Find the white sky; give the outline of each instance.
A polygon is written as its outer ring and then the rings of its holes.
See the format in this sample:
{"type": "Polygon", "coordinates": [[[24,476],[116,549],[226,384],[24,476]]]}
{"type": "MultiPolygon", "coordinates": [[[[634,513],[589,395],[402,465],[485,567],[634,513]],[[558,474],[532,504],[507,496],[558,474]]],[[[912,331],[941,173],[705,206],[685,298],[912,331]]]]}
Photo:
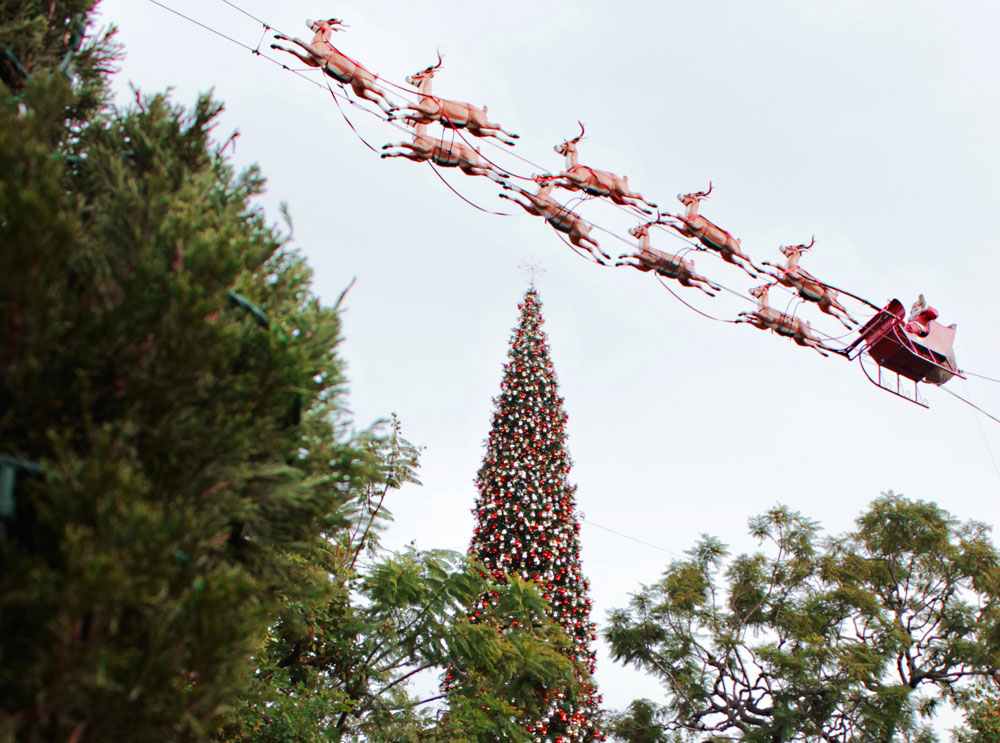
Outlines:
{"type": "MultiPolygon", "coordinates": [[[[290,203],[297,238],[315,270],[315,289],[330,304],[353,278],[344,328],[352,407],[361,425],[396,411],[408,438],[424,447],[421,488],[408,488],[396,500],[388,544],[465,549],[472,534],[473,487],[526,277],[517,266],[535,259],[547,271],[537,279],[553,358],[569,417],[568,440],[584,523],[582,556],[599,624],[642,583],[656,580],[671,555],[597,528],[593,523],[680,554],[707,531],[740,550],[751,549],[746,520],[780,501],[841,533],[881,490],[937,502],[960,518],[996,523],[1000,517],[1000,426],[935,388],[927,389],[928,411],[878,390],[849,362],[817,355],[769,332],[706,320],[679,303],[648,274],[593,265],[573,254],[544,222],[497,198],[497,185],[450,170],[444,176],[462,194],[487,209],[519,214],[503,218],[475,210],[450,192],[425,164],[377,158],[348,127],[327,92],[145,0],[103,0],[104,18],[119,25],[127,56],[117,86],[128,97],[128,81],[149,94],[173,86],[175,100],[190,106],[198,92],[212,89],[227,104],[218,138],[238,128],[237,164],[259,163],[270,184],[263,204],[274,221],[280,201],[290,203]]],[[[956,350],[960,368],[1000,379],[1000,338],[995,311],[999,259],[993,219],[1000,196],[1000,103],[996,83],[1000,6],[993,2],[904,0],[644,2],[438,2],[434,4],[242,0],[239,7],[287,33],[310,39],[304,19],[337,16],[351,26],[333,39],[338,48],[394,83],[445,56],[434,86],[439,95],[489,107],[490,119],[522,135],[514,152],[541,167],[516,161],[503,146],[484,145],[483,153],[522,175],[561,168],[552,147],[587,126],[580,162],[629,175],[632,187],[670,211],[681,211],[674,194],[715,186],[701,213],[736,235],[753,259],[779,261],[778,245],[817,241],[801,264],[820,278],[880,304],[896,296],[907,306],[923,291],[945,324],[958,323],[956,350]]],[[[221,0],[165,0],[165,4],[254,48],[263,28],[221,0]]],[[[621,708],[636,695],[659,695],[633,671],[613,666],[601,649],[597,677],[608,708],[621,708]]],[[[1000,384],[971,377],[946,385],[1000,418],[1000,384]]],[[[730,319],[752,304],[673,285],[679,295],[705,312],[730,319]]],[[[357,108],[344,108],[361,135],[377,147],[409,137],[357,108]]],[[[713,255],[696,254],[697,271],[743,293],[755,283],[713,255]]],[[[622,237],[639,220],[604,202],[590,201],[579,212],[622,237]]],[[[818,329],[839,332],[814,306],[796,310],[818,329]]],[[[623,241],[594,230],[607,253],[627,251],[623,241]]],[[[657,231],[652,246],[673,252],[684,245],[657,231]]],[[[772,289],[772,305],[786,307],[789,298],[772,289]]]]}

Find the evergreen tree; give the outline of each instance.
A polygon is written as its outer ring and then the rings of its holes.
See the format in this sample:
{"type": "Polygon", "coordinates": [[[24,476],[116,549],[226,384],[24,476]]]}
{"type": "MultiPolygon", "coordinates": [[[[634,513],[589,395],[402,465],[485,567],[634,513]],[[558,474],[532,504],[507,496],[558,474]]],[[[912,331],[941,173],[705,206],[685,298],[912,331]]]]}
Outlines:
{"type": "MultiPolygon", "coordinates": [[[[493,401],[496,406],[484,461],[477,477],[478,494],[474,510],[477,520],[470,551],[498,582],[510,574],[537,585],[551,605],[550,617],[569,635],[582,691],[575,699],[553,693],[544,714],[525,726],[536,742],[577,743],[603,739],[599,725],[599,698],[593,678],[595,655],[590,644],[595,638],[595,626],[590,620],[589,584],[582,574],[579,546],[580,527],[575,511],[575,487],[569,483],[570,461],[565,445],[566,418],[542,325],[541,302],[533,285],[519,306],[520,320],[513,333],[499,397],[493,401]]],[[[480,605],[487,607],[493,597],[486,595],[480,605]]]]}
{"type": "Polygon", "coordinates": [[[209,134],[220,106],[205,97],[187,111],[159,96],[144,97],[131,109],[108,107],[107,71],[116,52],[107,35],[87,38],[82,32],[93,1],[22,0],[0,4],[0,444],[0,741],[165,741],[203,738],[224,718],[249,681],[260,639],[282,610],[279,595],[304,597],[324,589],[328,577],[311,562],[324,536],[344,525],[343,506],[362,484],[380,479],[377,457],[346,431],[336,309],[323,307],[309,291],[310,270],[252,204],[264,184],[256,170],[234,174],[209,134]]]}
{"type": "Polygon", "coordinates": [[[338,313],[311,294],[309,267],[252,204],[264,184],[255,168],[236,176],[209,135],[220,106],[204,96],[188,111],[159,96],[142,96],[129,109],[108,106],[107,75],[117,51],[108,34],[88,38],[83,32],[94,0],[23,0],[0,4],[0,314],[0,742],[184,741],[463,740],[463,735],[503,729],[536,707],[538,689],[567,689],[573,680],[562,635],[542,620],[546,605],[532,588],[513,582],[503,588],[495,613],[519,619],[523,632],[500,634],[498,620],[468,621],[475,601],[488,588],[480,572],[454,555],[406,554],[370,562],[385,494],[412,477],[416,454],[397,432],[353,434],[343,405],[338,313]],[[411,672],[450,665],[463,668],[472,680],[444,720],[406,693],[411,672]]]}

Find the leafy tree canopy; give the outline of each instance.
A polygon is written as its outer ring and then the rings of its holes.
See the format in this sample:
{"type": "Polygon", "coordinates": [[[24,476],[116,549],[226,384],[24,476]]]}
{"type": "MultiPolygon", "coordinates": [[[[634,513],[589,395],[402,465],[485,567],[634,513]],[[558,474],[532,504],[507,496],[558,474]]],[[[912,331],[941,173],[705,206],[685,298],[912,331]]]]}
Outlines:
{"type": "MultiPolygon", "coordinates": [[[[972,689],[993,683],[1000,666],[999,606],[1000,559],[984,524],[958,521],[936,505],[888,493],[876,500],[850,533],[838,538],[822,538],[815,523],[781,506],[751,520],[750,531],[767,549],[728,560],[725,547],[707,536],[683,560],[672,563],[660,581],[635,593],[628,608],[613,611],[606,634],[615,658],[648,671],[664,683],[668,696],[661,710],[643,703],[617,720],[617,731],[625,740],[657,740],[649,730],[653,723],[678,740],[723,741],[874,741],[935,740],[928,720],[943,702],[964,706],[972,689]]],[[[988,704],[971,721],[982,726],[992,724],[988,704]]]]}

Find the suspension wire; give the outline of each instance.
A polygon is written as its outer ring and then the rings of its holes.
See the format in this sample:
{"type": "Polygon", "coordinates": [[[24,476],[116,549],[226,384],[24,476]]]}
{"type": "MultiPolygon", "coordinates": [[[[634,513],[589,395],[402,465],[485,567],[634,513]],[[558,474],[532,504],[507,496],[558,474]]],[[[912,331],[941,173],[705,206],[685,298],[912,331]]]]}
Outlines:
{"type": "Polygon", "coordinates": [[[439,171],[437,167],[433,163],[428,161],[428,163],[435,174],[454,194],[471,206],[482,212],[503,217],[518,216],[513,213],[505,213],[487,209],[476,204],[464,196],[449,183],[439,171]]]}
{"type": "Polygon", "coordinates": [[[690,309],[700,315],[708,319],[719,322],[734,324],[738,324],[739,320],[732,320],[715,317],[704,312],[691,305],[679,296],[663,279],[659,274],[656,274],[656,278],[664,288],[674,296],[677,300],[690,309]]]}
{"type": "MultiPolygon", "coordinates": [[[[339,96],[330,85],[325,74],[323,84],[297,70],[290,67],[282,62],[259,51],[260,41],[256,49],[226,34],[196,20],[156,0],[148,0],[153,4],[178,16],[246,50],[271,62],[321,88],[325,88],[331,95],[341,114],[350,128],[355,133],[365,146],[374,152],[379,151],[362,137],[341,107],[339,99],[342,95],[346,102],[378,118],[405,133],[412,134],[409,130],[398,124],[393,118],[388,118],[352,99],[342,87],[343,93],[339,96]]],[[[692,250],[709,253],[713,252],[696,243],[685,238],[668,224],[658,221],[650,223],[659,227],[684,243],[686,247],[684,252],[692,250]]],[[[512,150],[502,148],[490,138],[482,138],[478,141],[497,148],[511,156],[539,170],[546,171],[543,167],[512,150]]],[[[642,250],[641,246],[606,228],[576,215],[582,221],[591,227],[601,231],[624,243],[634,250],[642,250]]],[[[279,30],[241,8],[229,0],[220,0],[226,4],[262,25],[265,29],[265,36],[267,30],[274,30],[285,37],[279,30]]],[[[683,304],[699,314],[716,321],[735,323],[735,320],[723,320],[704,313],[683,300],[668,286],[663,282],[661,277],[657,274],[658,281],[683,304]]],[[[454,189],[432,165],[436,175],[460,198],[481,211],[501,216],[517,216],[481,208],[467,199],[454,189]]],[[[851,297],[878,311],[880,307],[859,296],[813,278],[817,283],[851,297]]],[[[371,73],[377,78],[397,89],[411,95],[431,97],[439,101],[443,99],[406,88],[371,73]]],[[[754,300],[743,293],[735,291],[712,280],[723,291],[753,304],[754,300]]],[[[472,145],[451,121],[445,117],[453,134],[453,140],[456,135],[472,148],[472,145]]],[[[600,264],[593,256],[584,254],[557,232],[558,236],[579,255],[587,259],[600,264]]],[[[630,208],[609,200],[607,201],[631,216],[637,216],[635,212],[630,208]]],[[[503,172],[510,170],[502,167],[483,156],[486,161],[503,172]]],[[[509,174],[524,181],[534,179],[514,174],[509,174]]],[[[590,200],[592,196],[575,197],[581,201],[590,200]]],[[[991,381],[1000,382],[1000,380],[982,377],[991,381]]],[[[831,336],[822,334],[828,338],[837,340],[831,336]]],[[[316,71],[323,72],[318,66],[316,71]]],[[[657,216],[662,214],[657,210],[657,216]]],[[[673,216],[667,212],[666,216],[673,216]]],[[[407,103],[411,102],[404,97],[407,103]]]]}
{"type": "Polygon", "coordinates": [[[228,5],[244,15],[261,24],[267,28],[272,28],[269,24],[251,14],[244,9],[235,4],[229,0],[220,0],[227,5],[228,5]]]}
{"type": "Polygon", "coordinates": [[[597,265],[605,266],[610,265],[604,263],[590,253],[585,253],[577,246],[572,243],[557,230],[556,234],[569,248],[582,258],[597,265]]]}
{"type": "MultiPolygon", "coordinates": [[[[237,40],[163,4],[157,0],[149,0],[150,2],[191,22],[209,31],[218,35],[258,56],[262,57],[303,78],[318,87],[325,87],[331,95],[341,114],[348,125],[360,139],[364,145],[374,152],[379,152],[360,135],[341,107],[338,96],[324,76],[325,86],[298,71],[291,68],[279,61],[260,52],[237,40]]],[[[410,131],[399,125],[393,120],[384,118],[376,112],[358,103],[349,97],[344,91],[343,96],[348,103],[361,109],[392,125],[406,134],[410,131]]],[[[641,251],[641,247],[620,235],[594,223],[584,220],[589,225],[619,240],[634,249],[638,247],[641,251]]],[[[241,12],[248,17],[269,29],[276,30],[274,27],[240,8],[228,0],[221,0],[226,4],[241,12]]],[[[519,155],[514,151],[500,149],[533,167],[544,171],[543,167],[519,155]]],[[[443,180],[448,187],[461,198],[476,207],[482,209],[460,194],[449,184],[443,178],[440,173],[435,170],[436,175],[443,180]]],[[[742,294],[719,284],[724,290],[742,299],[752,302],[749,298],[742,294]]],[[[691,249],[698,250],[704,250],[699,246],[694,245],[680,236],[675,235],[691,249]]],[[[454,134],[458,135],[463,141],[472,146],[455,127],[451,127],[454,134]]],[[[635,217],[633,212],[625,207],[610,202],[615,206],[635,217]]],[[[498,144],[486,137],[485,142],[490,145],[499,148],[498,144]]],[[[505,216],[514,216],[488,210],[482,210],[487,212],[505,216]]],[[[409,92],[401,86],[390,83],[398,89],[409,92]]],[[[500,168],[500,166],[483,157],[495,167],[500,168]]],[[[574,251],[580,254],[576,247],[571,245],[574,251]]],[[[676,234],[673,230],[669,230],[670,234],[676,234]]],[[[416,95],[425,95],[416,91],[416,95]]],[[[524,180],[524,176],[515,176],[524,180]]],[[[508,169],[502,169],[505,173],[508,169]]],[[[586,197],[577,197],[583,199],[586,197]]],[[[663,224],[658,222],[654,224],[663,224]]],[[[666,228],[667,224],[662,226],[666,228]]]]}
{"type": "MultiPolygon", "coordinates": [[[[1000,480],[1000,467],[998,467],[997,461],[990,446],[984,430],[978,415],[974,413],[973,414],[987,450],[995,471],[1000,480]]],[[[963,378],[962,382],[966,395],[969,395],[968,388],[966,381],[963,378]]]]}
{"type": "Polygon", "coordinates": [[[989,381],[1000,383],[1000,379],[998,379],[966,371],[967,370],[960,370],[963,375],[971,376],[983,379],[989,381]]]}
{"type": "MultiPolygon", "coordinates": [[[[324,81],[329,92],[338,110],[349,127],[366,147],[373,152],[378,153],[379,151],[364,138],[357,130],[354,125],[341,107],[336,95],[325,74],[324,75],[324,81]]],[[[346,89],[344,93],[346,97],[346,89]]]]}
{"type": "Polygon", "coordinates": [[[992,415],[976,405],[969,400],[960,396],[948,389],[943,387],[938,388],[951,395],[964,403],[977,410],[984,415],[996,422],[1000,424],[1000,419],[992,415]]]}
{"type": "MultiPolygon", "coordinates": [[[[296,70],[260,52],[260,46],[266,36],[268,30],[273,30],[272,26],[228,0],[222,2],[262,25],[263,31],[256,47],[251,47],[227,34],[217,30],[155,0],[148,0],[153,4],[182,18],[245,49],[255,55],[260,56],[319,86],[315,81],[296,70]]],[[[324,75],[325,86],[346,123],[367,148],[374,152],[379,152],[362,137],[341,107],[338,96],[324,75]]],[[[718,318],[701,311],[681,298],[670,286],[665,283],[662,276],[656,274],[658,280],[663,287],[685,306],[700,315],[714,321],[735,324],[739,321],[718,318]]],[[[430,163],[432,169],[437,177],[456,195],[471,206],[484,212],[499,216],[514,216],[516,215],[485,209],[472,202],[456,190],[443,176],[434,165],[430,163]]],[[[682,556],[677,553],[584,519],[585,523],[621,537],[667,553],[682,556]]],[[[865,304],[877,312],[882,308],[868,300],[853,293],[819,280],[810,274],[811,278],[821,285],[851,297],[865,304]]],[[[687,247],[683,252],[694,251],[711,252],[690,242],[663,223],[658,221],[653,223],[676,238],[684,242],[687,247]]],[[[1000,469],[990,447],[980,420],[975,416],[977,424],[995,471],[1000,479],[1000,469]]],[[[1000,420],[968,400],[945,388],[941,389],[996,422],[1000,420]]],[[[588,221],[590,225],[641,251],[641,247],[601,226],[588,221]]],[[[500,150],[541,171],[547,170],[513,150],[500,150]]],[[[585,254],[557,232],[559,238],[580,256],[593,262],[598,262],[593,256],[585,254]]],[[[347,95],[345,90],[343,94],[347,102],[382,119],[379,114],[356,102],[347,95]]],[[[416,96],[427,95],[417,91],[412,91],[389,81],[384,81],[399,91],[416,96]]],[[[452,133],[452,142],[456,135],[471,146],[462,133],[448,119],[452,133]]],[[[744,295],[715,282],[721,289],[745,300],[754,301],[744,295]]],[[[790,308],[798,295],[776,281],[775,285],[787,290],[791,294],[786,311],[790,308]]],[[[967,375],[998,383],[999,379],[966,371],[962,372],[967,375]]],[[[835,337],[820,331],[815,331],[829,340],[839,340],[856,331],[850,331],[840,336],[835,337]]],[[[634,212],[625,206],[609,201],[612,205],[635,217],[634,212]]],[[[481,155],[489,164],[503,172],[509,170],[481,155]]],[[[392,119],[383,120],[408,134],[408,130],[400,126],[392,119]]],[[[577,204],[591,199],[586,196],[580,196],[575,199],[577,204]]],[[[486,137],[486,143],[499,149],[499,145],[486,137]]],[[[524,180],[533,180],[530,178],[511,173],[514,177],[524,180]]],[[[566,207],[568,211],[575,205],[572,199],[566,207]]],[[[963,379],[963,385],[968,396],[967,386],[963,379]]],[[[430,95],[434,99],[440,101],[437,97],[430,95]]],[[[411,102],[404,97],[407,103],[411,102]]],[[[375,75],[379,79],[385,79],[375,75]]]]}
{"type": "Polygon", "coordinates": [[[260,54],[255,49],[222,32],[208,26],[176,10],[165,5],[157,0],[148,0],[153,4],[178,16],[202,28],[227,40],[241,47],[254,54],[260,54]]]}
{"type": "Polygon", "coordinates": [[[847,337],[857,332],[856,330],[851,329],[840,335],[836,336],[832,335],[816,329],[813,329],[816,334],[823,337],[828,341],[842,341],[847,337]]]}
{"type": "Polygon", "coordinates": [[[679,557],[683,559],[687,556],[645,541],[616,530],[600,525],[586,518],[580,518],[584,523],[615,535],[674,556],[679,557]]]}
{"type": "Polygon", "coordinates": [[[812,277],[816,282],[825,287],[846,295],[851,297],[865,304],[869,307],[877,312],[883,308],[860,296],[830,284],[820,281],[814,277],[812,277]]]}

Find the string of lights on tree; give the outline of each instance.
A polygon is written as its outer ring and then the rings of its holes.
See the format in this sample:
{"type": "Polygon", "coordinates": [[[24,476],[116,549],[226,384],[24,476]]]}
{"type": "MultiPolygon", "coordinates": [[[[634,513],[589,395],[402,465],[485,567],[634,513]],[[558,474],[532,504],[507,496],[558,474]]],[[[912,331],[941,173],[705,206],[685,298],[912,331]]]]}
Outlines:
{"type": "Polygon", "coordinates": [[[580,525],[576,516],[575,487],[568,480],[571,464],[565,445],[566,416],[549,353],[538,294],[532,285],[519,306],[520,320],[513,333],[499,396],[494,399],[495,410],[483,464],[477,475],[476,524],[470,550],[498,582],[511,573],[535,584],[551,604],[551,618],[561,626],[572,640],[574,657],[587,677],[582,679],[587,693],[572,701],[554,694],[546,718],[525,725],[536,743],[580,743],[605,739],[597,724],[600,699],[593,678],[596,656],[589,643],[596,639],[596,626],[590,619],[589,583],[582,573],[580,555],[580,525]]]}

